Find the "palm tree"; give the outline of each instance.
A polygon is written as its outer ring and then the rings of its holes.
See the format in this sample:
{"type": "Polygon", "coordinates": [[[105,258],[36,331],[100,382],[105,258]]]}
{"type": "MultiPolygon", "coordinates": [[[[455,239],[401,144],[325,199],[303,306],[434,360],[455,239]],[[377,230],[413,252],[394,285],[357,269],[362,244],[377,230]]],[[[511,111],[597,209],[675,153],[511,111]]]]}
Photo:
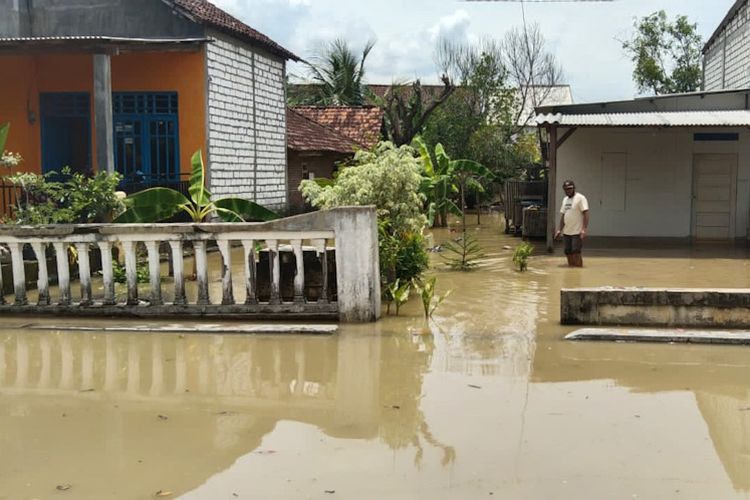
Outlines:
{"type": "Polygon", "coordinates": [[[365,71],[364,67],[365,61],[374,45],[374,41],[368,41],[359,58],[344,39],[336,39],[323,47],[321,53],[313,57],[308,64],[311,77],[315,85],[315,89],[306,104],[342,106],[364,104],[366,99],[364,81],[365,71]]]}

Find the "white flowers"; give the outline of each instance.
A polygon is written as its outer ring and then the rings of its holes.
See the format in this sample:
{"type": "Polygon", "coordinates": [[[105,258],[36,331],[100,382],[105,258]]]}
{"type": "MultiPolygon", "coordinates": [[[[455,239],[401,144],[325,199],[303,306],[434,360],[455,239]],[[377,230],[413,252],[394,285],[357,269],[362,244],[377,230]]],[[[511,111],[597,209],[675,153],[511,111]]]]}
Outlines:
{"type": "Polygon", "coordinates": [[[9,151],[4,151],[0,157],[0,167],[11,168],[17,167],[23,160],[22,156],[18,153],[14,153],[9,151]]]}

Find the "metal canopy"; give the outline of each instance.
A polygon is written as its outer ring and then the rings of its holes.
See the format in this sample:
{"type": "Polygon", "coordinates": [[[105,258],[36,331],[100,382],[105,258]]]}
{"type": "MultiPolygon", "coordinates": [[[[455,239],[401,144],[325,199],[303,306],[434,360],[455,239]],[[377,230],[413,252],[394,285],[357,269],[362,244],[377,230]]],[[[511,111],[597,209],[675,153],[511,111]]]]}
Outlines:
{"type": "Polygon", "coordinates": [[[34,54],[55,52],[100,53],[116,54],[128,52],[147,51],[190,51],[195,50],[201,45],[210,41],[206,38],[166,38],[162,39],[114,37],[106,36],[51,36],[49,37],[22,37],[0,38],[0,55],[34,54]]]}
{"type": "Polygon", "coordinates": [[[609,113],[565,114],[561,113],[537,114],[535,121],[538,126],[545,126],[554,125],[562,126],[623,127],[697,127],[701,126],[722,127],[731,127],[750,126],[750,110],[719,110],[717,111],[662,111],[627,113],[609,113]]]}

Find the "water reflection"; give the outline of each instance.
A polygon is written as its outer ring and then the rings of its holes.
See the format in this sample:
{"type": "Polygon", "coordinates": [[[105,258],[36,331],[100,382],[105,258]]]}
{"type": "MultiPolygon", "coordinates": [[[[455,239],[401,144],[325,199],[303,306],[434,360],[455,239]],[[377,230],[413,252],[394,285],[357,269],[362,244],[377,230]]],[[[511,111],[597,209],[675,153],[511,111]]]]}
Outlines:
{"type": "Polygon", "coordinates": [[[44,482],[49,471],[30,465],[44,460],[66,472],[68,483],[72,477],[96,490],[97,476],[134,474],[140,482],[119,488],[134,488],[132,494],[158,490],[157,475],[144,472],[143,463],[159,462],[161,484],[180,484],[186,492],[257,447],[279,421],[290,420],[314,425],[329,436],[350,439],[378,439],[394,450],[412,448],[415,463],[420,464],[426,446],[440,449],[444,466],[454,461],[455,451],[432,433],[420,408],[423,375],[431,362],[434,346],[430,340],[374,335],[271,337],[227,335],[158,335],[22,331],[0,333],[0,445],[4,449],[0,463],[0,475],[16,470],[15,479],[3,486],[11,491],[24,491],[23,484],[44,482]],[[44,445],[36,448],[28,446],[45,434],[44,445]],[[84,477],[72,464],[88,469],[84,477]],[[99,454],[101,444],[113,453],[99,454]],[[59,450],[76,450],[72,457],[59,450]],[[22,455],[21,463],[8,459],[22,455]]]}

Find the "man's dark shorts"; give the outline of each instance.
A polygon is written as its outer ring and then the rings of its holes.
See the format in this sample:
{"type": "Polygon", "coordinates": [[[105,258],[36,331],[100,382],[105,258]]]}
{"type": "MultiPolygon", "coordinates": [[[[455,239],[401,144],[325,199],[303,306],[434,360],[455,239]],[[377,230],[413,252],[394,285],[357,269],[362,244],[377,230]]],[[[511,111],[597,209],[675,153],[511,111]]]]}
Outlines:
{"type": "Polygon", "coordinates": [[[564,253],[567,255],[581,253],[582,247],[582,240],[580,235],[563,235],[564,245],[564,253]]]}

